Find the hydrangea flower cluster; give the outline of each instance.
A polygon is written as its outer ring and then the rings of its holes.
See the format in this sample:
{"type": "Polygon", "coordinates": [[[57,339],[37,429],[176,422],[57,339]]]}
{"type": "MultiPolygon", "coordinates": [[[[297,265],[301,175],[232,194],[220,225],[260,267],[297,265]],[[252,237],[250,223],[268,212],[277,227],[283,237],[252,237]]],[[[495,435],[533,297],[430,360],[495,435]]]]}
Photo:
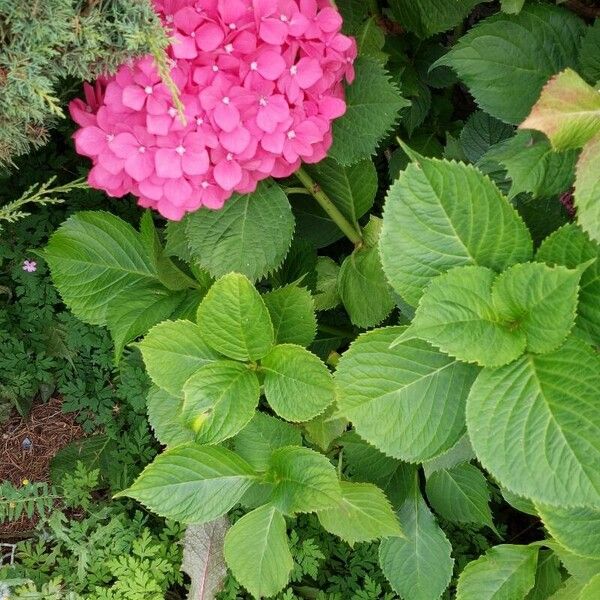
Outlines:
{"type": "Polygon", "coordinates": [[[203,206],[218,210],[234,192],[251,193],[259,181],[270,176],[287,177],[300,167],[301,162],[314,163],[323,159],[332,143],[332,121],[346,112],[343,81],[353,82],[356,42],[341,33],[342,18],[329,0],[154,0],[155,8],[173,37],[168,51],[172,78],[179,90],[184,109],[184,120],[174,105],[171,92],[160,77],[152,56],[121,67],[114,77],[85,86],[85,100],[74,100],[69,107],[72,117],[81,127],[74,136],[77,151],[94,161],[88,178],[90,185],[118,198],[130,193],[138,195],[140,205],[158,210],[166,219],[177,220],[203,206]]]}

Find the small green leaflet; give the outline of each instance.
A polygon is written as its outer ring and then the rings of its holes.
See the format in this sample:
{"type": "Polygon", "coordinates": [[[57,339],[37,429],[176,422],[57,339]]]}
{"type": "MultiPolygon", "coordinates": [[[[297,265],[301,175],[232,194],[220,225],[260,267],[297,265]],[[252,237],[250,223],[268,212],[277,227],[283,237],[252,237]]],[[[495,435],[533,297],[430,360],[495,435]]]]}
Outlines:
{"type": "Polygon", "coordinates": [[[341,358],[335,378],[338,405],[341,414],[351,421],[361,437],[388,455],[411,462],[419,462],[433,458],[447,450],[457,442],[464,430],[464,407],[469,390],[477,375],[477,368],[457,361],[439,352],[421,340],[411,340],[389,348],[391,344],[405,329],[396,327],[376,330],[361,335],[341,358]]]}
{"type": "Polygon", "coordinates": [[[232,437],[247,425],[254,415],[260,398],[260,386],[257,376],[247,365],[230,361],[225,360],[213,362],[202,367],[184,383],[184,401],[182,409],[182,421],[196,433],[196,441],[205,444],[216,444],[232,437]]]}
{"type": "Polygon", "coordinates": [[[192,430],[184,426],[181,420],[181,415],[183,402],[182,398],[171,394],[164,390],[157,387],[153,387],[148,394],[146,402],[147,408],[148,420],[158,441],[165,446],[174,446],[193,441],[195,436],[192,430]]]}
{"type": "Polygon", "coordinates": [[[475,163],[493,146],[512,136],[513,132],[513,128],[483,111],[478,110],[470,116],[460,134],[460,141],[463,151],[470,162],[475,163]]]}
{"type": "Polygon", "coordinates": [[[219,210],[200,209],[185,219],[188,242],[194,259],[214,277],[219,277],[233,271],[242,273],[252,280],[256,280],[276,270],[282,263],[290,247],[295,225],[290,206],[286,196],[279,186],[270,180],[259,184],[255,192],[243,196],[235,195],[219,210]]]}
{"type": "Polygon", "coordinates": [[[433,515],[429,510],[419,491],[415,473],[408,497],[397,514],[406,538],[392,537],[382,540],[379,551],[379,561],[382,571],[394,590],[405,600],[429,600],[438,599],[450,583],[454,561],[451,556],[452,547],[441,528],[437,524],[433,515]]]}
{"type": "Polygon", "coordinates": [[[600,510],[589,508],[566,508],[535,503],[536,508],[546,528],[552,537],[566,549],[578,555],[595,559],[600,559],[600,510]]]}
{"type": "Polygon", "coordinates": [[[336,262],[328,256],[323,257],[319,257],[316,268],[317,278],[316,294],[314,296],[315,309],[319,311],[329,310],[338,306],[341,300],[339,296],[337,282],[340,268],[336,262]]]}
{"type": "Polygon", "coordinates": [[[524,600],[546,600],[552,596],[561,586],[563,582],[563,574],[560,561],[556,555],[552,550],[541,549],[538,554],[537,569],[536,568],[535,583],[533,588],[527,595],[524,600]]]}
{"type": "Polygon", "coordinates": [[[230,358],[243,361],[260,359],[268,353],[273,345],[274,339],[273,326],[265,303],[250,281],[244,275],[237,273],[230,273],[217,281],[207,293],[198,310],[198,324],[203,333],[207,343],[220,353],[230,358]]]}
{"type": "Polygon", "coordinates": [[[585,26],[582,20],[571,12],[559,7],[531,3],[525,6],[518,15],[496,14],[482,21],[468,31],[448,53],[434,64],[451,66],[467,86],[480,107],[491,115],[508,123],[518,124],[525,118],[535,103],[548,78],[563,69],[576,64],[579,44],[585,26]]]}
{"type": "Polygon", "coordinates": [[[361,57],[355,64],[356,78],[353,84],[346,89],[347,112],[333,123],[333,136],[334,142],[328,155],[343,165],[351,165],[372,155],[375,151],[379,140],[387,133],[397,120],[400,109],[410,104],[404,99],[382,64],[373,58],[361,57]]]}
{"type": "Polygon", "coordinates": [[[256,598],[271,597],[283,589],[288,582],[294,565],[287,538],[285,519],[277,509],[265,505],[245,515],[235,523],[227,533],[225,539],[224,551],[226,562],[236,579],[256,598]]]}
{"type": "Polygon", "coordinates": [[[340,485],[335,469],[327,457],[307,448],[295,447],[279,448],[272,453],[269,464],[269,468],[265,476],[265,481],[270,481],[275,485],[269,500],[271,504],[285,514],[292,515],[296,513],[312,512],[337,506],[342,499],[340,485]]]}
{"type": "Polygon", "coordinates": [[[324,412],[334,401],[333,379],[326,365],[316,356],[300,346],[289,344],[283,344],[274,347],[272,351],[261,360],[261,370],[264,374],[264,393],[270,405],[277,414],[288,421],[297,422],[307,421],[324,412]]]}
{"type": "Polygon", "coordinates": [[[182,396],[182,389],[184,384],[191,375],[202,366],[220,359],[220,355],[208,346],[198,326],[190,321],[164,321],[150,330],[146,336],[139,344],[148,374],[156,385],[174,396],[182,396]]]}
{"type": "Polygon", "coordinates": [[[533,352],[551,352],[564,341],[573,325],[577,303],[578,284],[582,270],[571,270],[561,267],[552,268],[538,263],[529,263],[513,266],[499,276],[489,269],[482,267],[464,267],[456,268],[435,279],[427,289],[419,304],[412,325],[399,339],[421,338],[460,360],[490,367],[502,366],[518,358],[526,349],[533,352]]]}
{"type": "Polygon", "coordinates": [[[553,353],[541,355],[529,354],[510,364],[498,369],[483,369],[470,392],[466,409],[468,431],[474,449],[482,465],[505,487],[515,493],[532,499],[537,502],[567,507],[577,504],[600,508],[600,449],[597,442],[600,437],[600,357],[597,352],[574,337],[570,337],[565,344],[553,353]]]}
{"type": "Polygon", "coordinates": [[[382,537],[403,536],[398,520],[385,495],[377,486],[367,483],[341,482],[342,500],[338,506],[318,512],[318,517],[321,524],[327,531],[339,537],[351,545],[360,542],[372,541],[382,537]]]}
{"type": "Polygon", "coordinates": [[[470,461],[476,458],[467,433],[465,433],[452,448],[435,458],[424,462],[423,467],[426,477],[430,477],[431,474],[441,469],[451,469],[456,466],[470,461]]]}
{"type": "Polygon", "coordinates": [[[135,499],[160,516],[188,523],[204,523],[223,515],[237,503],[256,477],[251,466],[234,453],[222,447],[202,446],[196,443],[188,443],[166,450],[147,466],[131,487],[115,495],[115,497],[128,496],[135,499]]]}
{"type": "Polygon", "coordinates": [[[348,422],[345,418],[340,416],[336,405],[334,404],[322,414],[309,421],[302,424],[303,429],[308,441],[315,445],[323,451],[327,452],[333,442],[339,438],[347,430],[348,422]]]}
{"type": "Polygon", "coordinates": [[[563,265],[571,269],[577,268],[578,266],[591,260],[596,261],[584,271],[581,277],[578,308],[574,332],[593,345],[600,345],[600,304],[598,300],[600,296],[600,245],[592,240],[575,224],[568,224],[557,230],[543,241],[536,255],[536,260],[544,262],[550,265],[563,265]]]}
{"type": "Polygon", "coordinates": [[[456,600],[491,600],[524,598],[534,586],[538,555],[538,548],[534,546],[522,546],[505,544],[494,547],[487,551],[485,555],[467,565],[458,579],[456,600]]]}
{"type": "Polygon", "coordinates": [[[261,412],[257,412],[249,423],[234,439],[234,445],[235,451],[258,471],[267,471],[270,458],[274,450],[287,446],[302,446],[302,438],[300,430],[292,425],[281,420],[261,412]]]}
{"type": "Polygon", "coordinates": [[[276,344],[291,343],[307,347],[315,340],[317,325],[313,297],[307,289],[293,285],[289,285],[264,294],[263,299],[270,315],[274,330],[274,335],[276,344]]]}
{"type": "Polygon", "coordinates": [[[419,158],[418,163],[410,164],[391,188],[386,199],[380,247],[383,268],[391,285],[406,302],[416,306],[424,290],[432,279],[454,267],[465,265],[479,265],[500,271],[513,264],[530,260],[532,253],[532,241],[526,226],[515,210],[492,182],[473,166],[449,161],[419,158]]]}
{"type": "Polygon", "coordinates": [[[459,522],[474,523],[487,526],[495,530],[489,505],[490,499],[490,493],[485,476],[477,467],[468,463],[462,463],[448,469],[440,469],[433,472],[427,479],[426,490],[428,500],[435,511],[444,518],[453,522],[459,522]]]}

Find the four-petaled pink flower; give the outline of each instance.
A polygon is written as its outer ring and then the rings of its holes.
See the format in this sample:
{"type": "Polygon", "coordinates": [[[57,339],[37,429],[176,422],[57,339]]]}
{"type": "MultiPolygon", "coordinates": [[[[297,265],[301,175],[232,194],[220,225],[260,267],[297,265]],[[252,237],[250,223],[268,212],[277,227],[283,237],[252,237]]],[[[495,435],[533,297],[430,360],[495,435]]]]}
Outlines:
{"type": "Polygon", "coordinates": [[[25,271],[29,273],[35,272],[37,269],[37,262],[32,260],[24,260],[22,265],[22,269],[25,271]]]}

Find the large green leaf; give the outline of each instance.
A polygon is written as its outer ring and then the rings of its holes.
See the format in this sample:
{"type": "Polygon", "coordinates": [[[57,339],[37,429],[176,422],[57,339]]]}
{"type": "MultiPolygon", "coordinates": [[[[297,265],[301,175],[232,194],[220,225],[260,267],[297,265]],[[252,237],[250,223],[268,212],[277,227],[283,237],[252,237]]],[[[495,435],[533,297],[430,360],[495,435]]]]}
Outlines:
{"type": "Polygon", "coordinates": [[[600,396],[600,357],[596,352],[573,336],[559,349],[551,354],[527,355],[501,369],[483,369],[473,386],[467,402],[467,422],[469,434],[477,456],[485,468],[510,491],[541,502],[565,507],[583,505],[600,507],[600,472],[597,467],[600,462],[600,396]]]}
{"type": "Polygon", "coordinates": [[[364,57],[355,62],[356,78],[353,84],[347,88],[346,95],[347,110],[344,116],[335,121],[333,127],[334,142],[328,155],[343,165],[351,165],[374,154],[378,143],[395,123],[401,108],[409,105],[408,101],[404,99],[382,64],[375,59],[364,57]]]}
{"type": "Polygon", "coordinates": [[[232,437],[247,425],[254,415],[260,398],[260,385],[256,374],[244,364],[224,360],[211,363],[200,368],[184,385],[184,401],[182,409],[182,419],[197,434],[196,441],[206,444],[216,444],[232,437]]]}
{"type": "Polygon", "coordinates": [[[248,463],[232,452],[224,448],[213,446],[202,446],[196,443],[189,443],[166,450],[147,466],[130,488],[118,493],[115,497],[128,496],[137,500],[154,512],[164,517],[188,523],[200,523],[207,522],[224,514],[237,503],[256,477],[255,473],[248,463]]]}
{"type": "Polygon", "coordinates": [[[244,196],[234,195],[221,209],[216,211],[202,208],[188,217],[186,230],[190,249],[198,264],[206,269],[216,278],[232,271],[243,273],[251,279],[256,280],[278,268],[283,261],[289,249],[294,231],[294,219],[286,196],[279,186],[271,181],[260,183],[255,192],[244,196]]]}
{"type": "Polygon", "coordinates": [[[550,548],[559,558],[561,562],[570,575],[578,581],[583,582],[587,582],[596,574],[600,572],[600,559],[594,559],[577,555],[567,550],[557,542],[553,540],[545,540],[544,545],[550,548]]]}
{"type": "Polygon", "coordinates": [[[464,414],[466,397],[477,374],[476,368],[459,362],[439,352],[421,340],[411,340],[389,348],[391,344],[404,329],[395,327],[376,330],[361,335],[342,356],[335,377],[338,404],[341,414],[351,421],[361,437],[390,456],[413,462],[420,462],[437,456],[455,444],[464,430],[464,414]]]}
{"type": "Polygon", "coordinates": [[[148,374],[156,385],[175,396],[182,396],[182,389],[184,384],[191,375],[202,366],[221,358],[206,342],[198,326],[191,321],[166,321],[154,327],[139,344],[148,374]]]}
{"type": "Polygon", "coordinates": [[[578,600],[596,600],[600,595],[600,573],[598,573],[585,585],[578,596],[578,600]]]}
{"type": "Polygon", "coordinates": [[[270,458],[274,450],[287,446],[302,446],[302,439],[301,432],[296,427],[277,418],[258,411],[248,425],[235,437],[234,442],[235,451],[258,471],[267,471],[270,458]]]}
{"type": "Polygon", "coordinates": [[[306,289],[293,285],[289,285],[264,294],[263,299],[270,314],[274,330],[275,342],[279,344],[286,343],[292,343],[307,347],[314,341],[317,326],[314,303],[311,293],[306,289]]]}
{"type": "Polygon", "coordinates": [[[340,486],[335,469],[327,457],[307,448],[291,446],[275,450],[271,456],[265,480],[273,483],[274,487],[270,500],[271,504],[286,514],[309,512],[325,509],[337,506],[342,499],[340,486]]]}
{"type": "Polygon", "coordinates": [[[165,446],[174,446],[193,441],[195,437],[194,433],[190,428],[185,427],[181,419],[183,400],[181,397],[170,394],[166,391],[157,387],[153,387],[148,394],[146,403],[147,407],[148,420],[158,441],[165,446]]]}
{"type": "Polygon", "coordinates": [[[437,524],[434,517],[428,508],[419,491],[415,475],[407,498],[397,514],[406,538],[392,537],[383,540],[380,545],[379,558],[381,569],[395,591],[406,600],[437,600],[449,584],[452,574],[454,561],[451,557],[452,547],[441,528],[437,524]]]}
{"type": "Polygon", "coordinates": [[[244,275],[237,273],[230,273],[217,281],[211,288],[198,309],[198,323],[206,342],[223,355],[241,361],[260,359],[268,353],[273,345],[274,337],[273,326],[266,305],[258,292],[244,275]]]}
{"type": "Polygon", "coordinates": [[[332,376],[324,363],[316,356],[300,346],[289,344],[283,344],[274,347],[272,351],[261,361],[261,370],[264,374],[264,393],[270,405],[277,414],[286,420],[296,422],[307,421],[324,412],[332,403],[334,399],[334,389],[332,376]]]}
{"type": "Polygon", "coordinates": [[[283,589],[288,582],[294,565],[287,538],[285,519],[277,509],[269,506],[262,506],[239,519],[226,534],[224,549],[225,559],[235,578],[256,598],[271,597],[283,589]]]}
{"type": "Polygon", "coordinates": [[[342,499],[338,506],[317,512],[321,524],[327,531],[336,535],[351,545],[360,542],[372,541],[379,538],[393,536],[402,536],[402,532],[397,518],[383,492],[374,485],[367,483],[341,482],[342,499]]]}
{"type": "Polygon", "coordinates": [[[140,236],[131,225],[109,213],[101,211],[77,213],[66,220],[52,236],[44,252],[44,258],[48,262],[55,285],[58,289],[64,302],[77,317],[91,324],[106,325],[107,313],[111,301],[128,290],[137,290],[140,284],[159,284],[157,269],[140,236]]]}
{"type": "Polygon", "coordinates": [[[532,241],[525,225],[514,209],[491,181],[472,166],[446,161],[420,158],[417,163],[410,164],[391,188],[386,200],[380,246],[383,268],[392,286],[404,300],[415,306],[429,282],[435,277],[454,267],[465,265],[479,265],[500,271],[513,264],[530,260],[532,252],[532,241]]]}
{"type": "Polygon", "coordinates": [[[426,489],[427,497],[433,508],[437,513],[446,519],[455,522],[474,523],[487,526],[494,529],[489,503],[490,499],[490,493],[485,476],[477,467],[468,463],[462,463],[447,469],[440,469],[433,472],[427,479],[426,489]]]}
{"type": "Polygon", "coordinates": [[[566,508],[535,503],[536,508],[546,528],[552,537],[566,549],[578,555],[596,559],[600,559],[600,510],[589,508],[566,508]]]}
{"type": "Polygon", "coordinates": [[[532,263],[513,266],[499,276],[485,267],[462,267],[454,269],[435,279],[427,289],[419,304],[412,325],[400,339],[421,338],[460,360],[491,367],[501,366],[515,360],[527,349],[533,352],[549,352],[557,348],[566,338],[574,322],[579,282],[581,271],[532,263]]]}
{"type": "Polygon", "coordinates": [[[420,0],[416,2],[412,0],[389,0],[393,15],[403,27],[415,33],[422,38],[426,38],[454,27],[463,21],[475,6],[486,0],[420,0]]]}
{"type": "Polygon", "coordinates": [[[447,54],[434,64],[452,67],[467,86],[480,107],[491,115],[509,123],[518,124],[526,117],[549,77],[565,68],[576,64],[580,39],[584,31],[584,22],[568,10],[548,5],[528,4],[518,15],[496,14],[484,20],[468,31],[447,54]]]}
{"type": "Polygon", "coordinates": [[[498,600],[502,598],[511,599],[523,598],[534,586],[538,554],[538,547],[505,544],[494,547],[487,551],[485,555],[467,565],[459,577],[456,596],[457,600],[498,600]]]}
{"type": "Polygon", "coordinates": [[[551,265],[563,265],[571,269],[575,269],[582,264],[595,259],[594,263],[583,272],[580,283],[579,300],[575,328],[574,332],[592,344],[600,345],[600,304],[598,300],[600,296],[600,245],[592,240],[575,224],[568,224],[557,230],[542,243],[536,254],[536,259],[551,265]]]}

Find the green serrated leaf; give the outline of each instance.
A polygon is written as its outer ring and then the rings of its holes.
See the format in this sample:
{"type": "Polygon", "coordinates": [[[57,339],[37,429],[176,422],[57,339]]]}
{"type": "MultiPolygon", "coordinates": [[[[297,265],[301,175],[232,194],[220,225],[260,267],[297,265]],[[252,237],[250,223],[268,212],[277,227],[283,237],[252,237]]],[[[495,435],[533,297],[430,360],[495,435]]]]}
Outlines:
{"type": "Polygon", "coordinates": [[[464,406],[470,388],[477,375],[477,368],[459,362],[435,350],[425,342],[412,340],[390,348],[391,344],[404,329],[395,327],[376,330],[361,335],[341,358],[335,377],[338,404],[341,414],[351,421],[361,437],[390,456],[413,462],[420,462],[435,457],[454,445],[464,431],[464,406]]]}
{"type": "Polygon", "coordinates": [[[247,425],[254,415],[260,398],[260,385],[256,374],[243,364],[225,360],[211,363],[202,367],[183,384],[184,400],[182,410],[182,421],[196,433],[196,441],[205,444],[217,444],[235,435],[247,425]]]}
{"type": "Polygon", "coordinates": [[[381,542],[379,552],[379,561],[382,571],[392,587],[400,596],[409,600],[431,600],[439,598],[450,583],[454,561],[451,557],[452,546],[430,512],[419,491],[415,475],[408,496],[397,514],[406,538],[390,537],[381,542]]]}
{"type": "Polygon", "coordinates": [[[509,14],[518,14],[522,9],[525,3],[525,0],[501,0],[502,11],[509,14]]]}
{"type": "Polygon", "coordinates": [[[256,476],[251,466],[234,453],[221,447],[203,446],[196,443],[188,443],[166,450],[147,466],[130,488],[118,493],[115,497],[127,496],[135,499],[160,516],[188,523],[204,523],[223,515],[237,503],[249,487],[256,476]]]}
{"type": "Polygon", "coordinates": [[[526,596],[524,600],[546,600],[561,587],[563,576],[559,560],[553,551],[542,549],[539,551],[534,586],[526,596]]]}
{"type": "Polygon", "coordinates": [[[430,477],[431,474],[441,469],[451,469],[456,466],[470,461],[476,458],[475,454],[469,439],[468,434],[465,433],[454,446],[442,454],[435,458],[424,462],[423,467],[426,477],[430,477]]]}
{"type": "Polygon", "coordinates": [[[274,347],[272,351],[261,361],[261,369],[264,373],[264,393],[271,407],[280,416],[288,421],[297,422],[307,421],[324,412],[332,403],[334,399],[333,379],[325,364],[316,356],[301,346],[290,344],[283,344],[274,347]]]}
{"type": "Polygon", "coordinates": [[[600,399],[597,394],[600,387],[600,358],[596,352],[573,336],[554,353],[540,355],[526,355],[514,362],[499,369],[483,369],[471,390],[467,403],[467,426],[473,447],[483,466],[509,490],[539,502],[566,507],[581,505],[600,507],[600,473],[596,467],[600,460],[600,449],[597,444],[600,434],[600,399]]]}
{"type": "Polygon", "coordinates": [[[148,420],[158,441],[165,446],[175,446],[193,441],[195,437],[194,432],[182,424],[181,419],[183,401],[181,397],[170,394],[166,391],[157,387],[153,387],[148,394],[147,399],[147,408],[148,420]]]}
{"type": "Polygon", "coordinates": [[[272,453],[265,479],[275,485],[270,499],[270,503],[285,514],[312,512],[337,506],[342,499],[340,486],[335,469],[327,457],[307,448],[291,446],[277,449],[272,453]]]}
{"type": "Polygon", "coordinates": [[[283,261],[290,247],[295,225],[290,206],[285,194],[278,185],[271,181],[259,183],[256,192],[243,196],[235,195],[225,203],[224,207],[217,211],[202,208],[188,217],[186,230],[189,245],[194,259],[214,277],[219,277],[233,271],[242,273],[252,280],[256,280],[277,269],[283,261]]]}
{"type": "Polygon", "coordinates": [[[513,128],[483,111],[479,109],[470,116],[461,132],[460,141],[463,151],[470,162],[475,163],[493,146],[512,136],[513,132],[513,128]]]}
{"type": "Polygon", "coordinates": [[[575,203],[577,210],[577,219],[580,226],[595,241],[600,242],[600,175],[597,167],[600,154],[600,133],[587,143],[582,152],[577,167],[575,185],[575,203]]]}
{"type": "Polygon", "coordinates": [[[600,573],[598,573],[585,585],[578,596],[578,600],[596,600],[600,595],[600,573]]]}
{"type": "Polygon", "coordinates": [[[339,416],[339,412],[336,406],[334,405],[320,415],[303,424],[303,429],[308,440],[325,452],[329,450],[331,444],[341,436],[347,428],[349,422],[344,418],[339,416]]]}
{"type": "Polygon", "coordinates": [[[400,109],[410,104],[401,95],[395,84],[390,81],[390,76],[380,62],[372,58],[362,57],[355,63],[356,77],[354,84],[348,87],[346,94],[347,111],[344,116],[334,122],[333,129],[334,142],[328,155],[343,165],[351,165],[374,154],[379,141],[395,123],[400,109]]]}
{"type": "Polygon", "coordinates": [[[391,285],[405,301],[416,306],[424,290],[432,279],[454,267],[465,265],[479,265],[500,271],[513,264],[530,260],[532,253],[532,241],[525,225],[515,210],[490,180],[470,165],[432,159],[420,159],[418,163],[409,165],[389,191],[386,201],[380,247],[383,268],[391,285]]]}
{"type": "Polygon", "coordinates": [[[545,540],[544,545],[551,549],[559,558],[561,562],[568,572],[572,575],[574,579],[580,582],[587,582],[596,574],[600,572],[600,559],[594,559],[579,556],[569,551],[563,547],[557,542],[553,540],[545,540]]]}
{"type": "Polygon", "coordinates": [[[593,241],[575,224],[569,224],[560,228],[543,241],[536,255],[536,260],[545,262],[551,265],[563,265],[571,269],[575,269],[582,264],[595,259],[594,263],[585,270],[581,276],[578,307],[574,332],[590,343],[596,345],[600,345],[600,304],[597,300],[600,296],[600,245],[593,241]]]}
{"type": "Polygon", "coordinates": [[[467,565],[459,577],[457,587],[457,600],[498,600],[502,598],[522,598],[534,587],[538,553],[538,548],[531,546],[522,546],[505,544],[494,547],[487,551],[485,555],[467,565]]]}
{"type": "Polygon", "coordinates": [[[294,565],[288,542],[285,519],[277,509],[269,506],[263,506],[245,515],[234,524],[227,533],[225,538],[224,553],[226,561],[234,576],[255,598],[271,597],[282,590],[288,582],[294,565]]]}
{"type": "Polygon", "coordinates": [[[258,471],[267,471],[270,458],[274,450],[287,446],[302,446],[302,437],[300,431],[290,424],[261,412],[257,412],[250,422],[234,439],[235,451],[258,471]]]}
{"type": "Polygon", "coordinates": [[[600,81],[600,19],[596,19],[593,25],[588,27],[581,44],[579,56],[579,61],[580,71],[587,80],[593,84],[600,81]]]}
{"type": "Polygon", "coordinates": [[[329,310],[338,306],[341,300],[339,296],[337,283],[340,269],[339,265],[335,261],[329,257],[319,257],[316,268],[317,274],[317,282],[316,293],[314,296],[314,302],[317,311],[329,310]]]}
{"type": "Polygon", "coordinates": [[[203,333],[206,342],[223,355],[240,361],[257,360],[263,357],[271,350],[274,340],[273,326],[265,302],[252,284],[244,275],[237,273],[230,273],[217,281],[207,293],[198,310],[198,324],[203,333]]]}
{"type": "Polygon", "coordinates": [[[291,343],[307,347],[315,340],[317,324],[313,297],[307,289],[293,285],[289,285],[270,292],[263,295],[263,299],[269,312],[274,330],[276,344],[291,343]]]}
{"type": "Polygon", "coordinates": [[[538,98],[541,90],[548,78],[563,69],[576,64],[580,39],[584,31],[584,22],[565,8],[530,3],[518,15],[496,14],[482,21],[468,31],[448,53],[434,64],[452,67],[466,85],[480,107],[491,115],[508,123],[518,124],[525,118],[538,98]]]}
{"type": "Polygon", "coordinates": [[[392,536],[402,536],[402,531],[397,518],[384,494],[377,486],[367,483],[341,482],[342,500],[338,506],[318,512],[318,517],[321,524],[328,532],[336,535],[351,545],[360,542],[372,541],[380,538],[392,536]]]}
{"type": "Polygon", "coordinates": [[[198,326],[190,321],[166,321],[152,328],[139,345],[148,374],[156,385],[172,395],[179,397],[183,395],[182,389],[184,384],[190,376],[202,366],[220,359],[220,355],[207,344],[198,326]]]}
{"type": "Polygon", "coordinates": [[[448,469],[440,469],[435,471],[428,477],[426,488],[427,497],[433,509],[444,518],[453,522],[474,523],[487,526],[495,530],[489,505],[490,499],[490,493],[485,476],[477,467],[468,463],[462,463],[448,469]]]}
{"type": "Polygon", "coordinates": [[[108,308],[112,300],[127,290],[137,289],[140,284],[159,284],[158,274],[153,261],[146,249],[140,236],[131,225],[109,213],[101,211],[77,213],[65,221],[52,236],[44,252],[44,257],[50,268],[55,285],[58,289],[64,302],[78,318],[95,325],[105,325],[108,308]]]}
{"type": "Polygon", "coordinates": [[[358,50],[360,56],[368,56],[385,63],[388,58],[384,51],[385,39],[385,32],[379,24],[377,17],[372,16],[365,21],[360,30],[357,34],[356,39],[358,50]]]}
{"type": "Polygon", "coordinates": [[[501,492],[503,497],[509,505],[519,511],[533,516],[537,518],[538,514],[534,504],[531,500],[513,493],[506,489],[501,487],[501,492]]]}

